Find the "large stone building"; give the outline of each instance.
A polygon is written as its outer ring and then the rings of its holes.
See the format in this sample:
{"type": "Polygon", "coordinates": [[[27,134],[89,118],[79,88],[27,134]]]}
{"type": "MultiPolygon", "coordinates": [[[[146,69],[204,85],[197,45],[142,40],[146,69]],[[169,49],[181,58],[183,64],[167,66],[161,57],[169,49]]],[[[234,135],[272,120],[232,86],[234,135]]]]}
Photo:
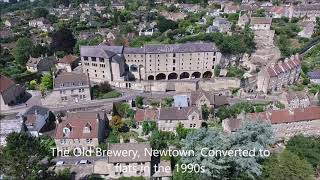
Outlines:
{"type": "Polygon", "coordinates": [[[235,131],[246,121],[260,121],[271,124],[275,135],[276,140],[280,141],[283,140],[287,140],[296,135],[302,134],[305,136],[320,136],[320,107],[316,106],[311,106],[306,108],[287,109],[281,110],[274,110],[266,112],[256,113],[247,114],[243,116],[236,119],[229,119],[223,120],[222,125],[225,132],[231,133],[235,131]]]}
{"type": "Polygon", "coordinates": [[[260,119],[271,123],[273,129],[277,140],[283,139],[286,140],[296,135],[302,134],[306,136],[320,136],[320,107],[316,106],[311,106],[313,107],[302,108],[279,110],[274,110],[270,112],[266,112],[251,114],[250,113],[246,119],[251,119],[253,120],[260,119]]]}
{"type": "Polygon", "coordinates": [[[292,14],[293,17],[306,17],[304,16],[311,18],[315,18],[320,16],[320,4],[299,4],[301,5],[294,6],[294,8],[292,10],[293,13],[292,14]]]}
{"type": "Polygon", "coordinates": [[[90,101],[91,99],[90,83],[88,75],[85,73],[79,73],[81,74],[70,72],[61,72],[63,73],[56,75],[58,76],[54,78],[54,87],[53,91],[51,95],[57,98],[59,103],[76,103],[82,101],[90,101]]]}
{"type": "Polygon", "coordinates": [[[262,70],[258,73],[257,84],[257,90],[265,93],[269,93],[281,90],[282,87],[285,87],[292,84],[298,80],[300,75],[301,67],[300,63],[300,59],[298,55],[295,55],[285,59],[284,62],[280,62],[277,64],[266,68],[262,70]]]}
{"type": "Polygon", "coordinates": [[[89,112],[80,112],[76,113],[72,113],[68,114],[66,118],[60,122],[58,122],[55,134],[55,142],[57,149],[62,150],[68,150],[72,152],[72,150],[77,151],[78,148],[82,148],[86,150],[90,150],[94,151],[96,147],[98,147],[99,143],[102,142],[105,137],[106,131],[107,116],[105,113],[102,117],[99,113],[89,112]]]}
{"type": "Polygon", "coordinates": [[[95,82],[112,81],[139,80],[165,80],[180,79],[203,78],[208,78],[212,77],[214,67],[220,60],[221,54],[213,43],[186,43],[184,44],[156,45],[146,45],[141,48],[125,48],[121,46],[83,46],[80,48],[83,71],[89,73],[90,80],[95,82]]]}

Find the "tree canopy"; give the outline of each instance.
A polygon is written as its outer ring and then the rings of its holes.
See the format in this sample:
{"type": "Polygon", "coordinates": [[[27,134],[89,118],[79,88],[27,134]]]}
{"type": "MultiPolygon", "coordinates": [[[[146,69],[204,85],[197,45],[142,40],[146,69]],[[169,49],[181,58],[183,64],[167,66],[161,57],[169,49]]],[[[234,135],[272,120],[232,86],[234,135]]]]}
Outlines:
{"type": "Polygon", "coordinates": [[[313,175],[314,173],[311,165],[305,160],[301,159],[296,155],[295,154],[290,152],[290,151],[285,150],[285,151],[279,154],[274,155],[266,160],[263,164],[263,172],[261,177],[262,179],[275,180],[283,180],[287,179],[294,180],[310,180],[314,179],[313,175]]]}
{"type": "Polygon", "coordinates": [[[43,144],[41,139],[29,135],[25,133],[12,133],[7,136],[6,140],[7,144],[0,152],[0,172],[14,179],[32,179],[43,176],[39,174],[40,170],[45,170],[46,166],[40,164],[39,162],[44,158],[51,155],[51,150],[43,144]]]}
{"type": "Polygon", "coordinates": [[[53,33],[52,38],[51,47],[53,50],[54,51],[63,51],[67,53],[72,53],[73,51],[73,49],[76,43],[76,40],[73,35],[71,30],[70,30],[66,28],[62,28],[53,33]]]}
{"type": "Polygon", "coordinates": [[[187,150],[193,150],[196,154],[193,156],[188,156],[180,158],[182,163],[191,164],[201,164],[206,170],[199,175],[205,178],[223,179],[226,178],[244,176],[252,178],[260,176],[262,167],[260,163],[265,157],[258,153],[261,151],[265,151],[273,142],[273,133],[270,125],[268,124],[257,121],[258,122],[245,122],[238,131],[231,135],[227,135],[217,129],[209,128],[207,129],[203,128],[194,131],[188,134],[185,140],[183,140],[184,145],[182,149],[187,150]],[[226,151],[233,150],[234,152],[239,149],[244,150],[252,151],[254,155],[252,156],[240,156],[242,155],[226,156],[217,154],[213,156],[203,156],[203,153],[207,153],[211,150],[217,150],[226,151]]]}
{"type": "Polygon", "coordinates": [[[291,152],[299,156],[299,158],[307,160],[315,169],[318,166],[320,166],[320,138],[310,137],[305,137],[301,135],[293,137],[289,140],[286,146],[286,149],[291,152]]]}
{"type": "Polygon", "coordinates": [[[15,59],[15,60],[19,65],[24,66],[28,60],[32,52],[33,46],[34,46],[32,40],[30,38],[24,37],[25,38],[20,38],[17,40],[15,48],[14,48],[12,53],[15,59]]]}

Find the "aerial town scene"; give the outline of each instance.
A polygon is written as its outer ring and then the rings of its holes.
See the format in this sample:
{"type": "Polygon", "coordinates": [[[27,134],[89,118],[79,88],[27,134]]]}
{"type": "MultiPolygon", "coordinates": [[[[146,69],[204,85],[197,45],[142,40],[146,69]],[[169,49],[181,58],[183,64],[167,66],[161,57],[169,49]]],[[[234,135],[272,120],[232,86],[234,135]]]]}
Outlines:
{"type": "Polygon", "coordinates": [[[0,0],[0,179],[13,180],[101,180],[301,180],[320,180],[320,0],[0,0]]]}

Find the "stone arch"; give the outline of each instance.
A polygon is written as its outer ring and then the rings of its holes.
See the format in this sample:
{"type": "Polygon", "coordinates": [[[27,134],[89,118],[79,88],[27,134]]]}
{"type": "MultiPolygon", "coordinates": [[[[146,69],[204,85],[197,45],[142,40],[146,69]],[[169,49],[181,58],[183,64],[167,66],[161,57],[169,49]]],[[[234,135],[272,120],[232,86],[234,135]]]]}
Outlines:
{"type": "Polygon", "coordinates": [[[211,71],[207,71],[203,73],[203,78],[211,78],[212,76],[212,72],[211,71]]]}
{"type": "Polygon", "coordinates": [[[156,75],[156,80],[165,80],[166,79],[166,75],[164,73],[160,73],[156,75]]]}
{"type": "Polygon", "coordinates": [[[184,72],[180,74],[180,79],[186,79],[190,77],[190,74],[188,72],[184,72]]]}
{"type": "Polygon", "coordinates": [[[191,77],[194,78],[201,78],[201,73],[199,72],[193,72],[191,77]]]}
{"type": "Polygon", "coordinates": [[[153,75],[149,75],[148,78],[148,80],[154,80],[154,76],[153,75]]]}
{"type": "Polygon", "coordinates": [[[168,76],[168,80],[177,79],[178,79],[178,74],[176,73],[170,73],[168,76]]]}
{"type": "Polygon", "coordinates": [[[133,63],[130,67],[130,71],[133,72],[138,72],[138,66],[134,64],[133,63]]]}

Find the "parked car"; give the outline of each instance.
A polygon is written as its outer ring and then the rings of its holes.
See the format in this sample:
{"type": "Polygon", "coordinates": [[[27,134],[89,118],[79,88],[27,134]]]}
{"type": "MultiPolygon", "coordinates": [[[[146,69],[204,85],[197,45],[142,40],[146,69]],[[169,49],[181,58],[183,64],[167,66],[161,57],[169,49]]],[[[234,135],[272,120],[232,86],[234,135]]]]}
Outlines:
{"type": "Polygon", "coordinates": [[[81,164],[91,164],[91,162],[87,160],[82,160],[78,161],[75,163],[76,165],[81,164]]]}
{"type": "Polygon", "coordinates": [[[65,164],[65,162],[63,161],[57,161],[56,164],[57,166],[65,164]]]}

